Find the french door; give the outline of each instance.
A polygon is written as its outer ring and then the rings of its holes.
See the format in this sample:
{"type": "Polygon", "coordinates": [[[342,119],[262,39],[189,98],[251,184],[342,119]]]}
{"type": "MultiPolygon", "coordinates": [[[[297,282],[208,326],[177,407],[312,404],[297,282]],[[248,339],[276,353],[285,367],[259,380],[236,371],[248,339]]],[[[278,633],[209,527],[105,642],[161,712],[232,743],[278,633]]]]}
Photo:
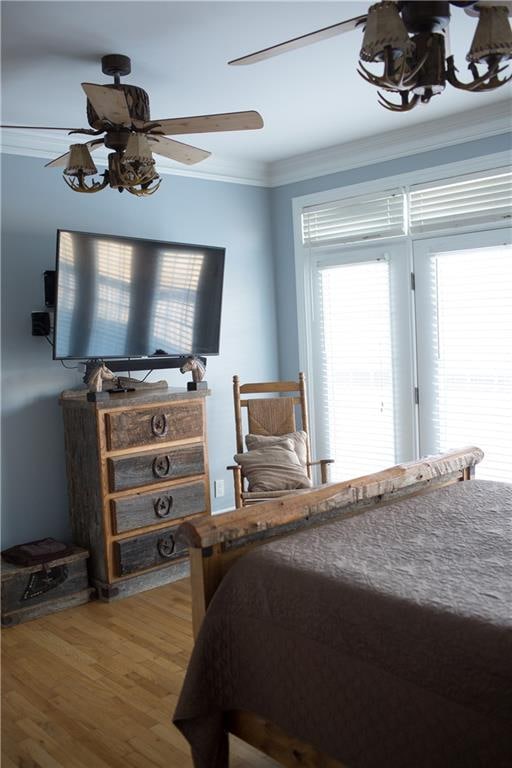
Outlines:
{"type": "Polygon", "coordinates": [[[475,445],[483,449],[486,457],[478,469],[478,476],[487,479],[512,481],[512,247],[506,230],[422,240],[414,244],[414,268],[416,276],[416,315],[419,394],[419,433],[421,455],[436,453],[465,445],[475,445]]]}
{"type": "Polygon", "coordinates": [[[318,455],[335,459],[331,472],[331,480],[340,480],[365,474],[408,458],[414,453],[414,421],[413,376],[410,364],[410,350],[413,338],[411,317],[408,309],[410,286],[407,243],[396,241],[392,244],[355,247],[331,253],[316,262],[313,281],[312,364],[315,373],[309,377],[314,386],[316,443],[318,455]]]}
{"type": "Polygon", "coordinates": [[[414,241],[407,238],[369,246],[347,247],[316,258],[313,271],[310,373],[313,389],[317,455],[334,457],[333,481],[354,477],[400,462],[470,444],[480,446],[487,456],[479,468],[479,477],[512,481],[512,249],[507,229],[414,241]]]}

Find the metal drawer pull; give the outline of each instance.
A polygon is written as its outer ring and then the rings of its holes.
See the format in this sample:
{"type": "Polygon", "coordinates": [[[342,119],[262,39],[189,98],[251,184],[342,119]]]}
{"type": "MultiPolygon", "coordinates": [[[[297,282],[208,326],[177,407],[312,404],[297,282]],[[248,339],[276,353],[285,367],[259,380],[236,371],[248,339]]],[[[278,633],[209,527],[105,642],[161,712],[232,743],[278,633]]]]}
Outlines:
{"type": "Polygon", "coordinates": [[[170,533],[168,537],[159,539],[157,545],[158,552],[162,558],[170,558],[174,554],[175,550],[175,540],[173,535],[170,533]]]}
{"type": "Polygon", "coordinates": [[[166,413],[162,414],[154,415],[151,419],[151,428],[152,432],[155,437],[163,437],[167,435],[168,431],[168,423],[166,413]]]}
{"type": "Polygon", "coordinates": [[[173,504],[173,496],[163,496],[155,499],[154,502],[154,509],[155,513],[158,517],[163,518],[170,514],[173,504]]]}
{"type": "Polygon", "coordinates": [[[168,476],[171,472],[171,466],[170,457],[167,455],[160,455],[155,457],[152,467],[154,476],[158,478],[164,478],[168,476]]]}

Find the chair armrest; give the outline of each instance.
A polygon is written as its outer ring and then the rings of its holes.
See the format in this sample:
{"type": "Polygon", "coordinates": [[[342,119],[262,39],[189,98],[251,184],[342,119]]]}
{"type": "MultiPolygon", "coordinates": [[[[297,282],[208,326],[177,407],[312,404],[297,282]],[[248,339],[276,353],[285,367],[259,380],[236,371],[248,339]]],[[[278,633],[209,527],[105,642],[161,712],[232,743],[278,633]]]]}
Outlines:
{"type": "Polygon", "coordinates": [[[328,482],[329,478],[328,465],[334,463],[334,459],[321,459],[319,460],[311,461],[306,464],[310,467],[313,466],[320,466],[321,478],[321,483],[324,484],[328,482]]]}
{"type": "Polygon", "coordinates": [[[228,470],[232,470],[233,472],[234,489],[235,507],[239,508],[243,506],[243,502],[242,495],[243,490],[242,469],[240,465],[236,464],[237,465],[230,465],[225,468],[228,470]]]}

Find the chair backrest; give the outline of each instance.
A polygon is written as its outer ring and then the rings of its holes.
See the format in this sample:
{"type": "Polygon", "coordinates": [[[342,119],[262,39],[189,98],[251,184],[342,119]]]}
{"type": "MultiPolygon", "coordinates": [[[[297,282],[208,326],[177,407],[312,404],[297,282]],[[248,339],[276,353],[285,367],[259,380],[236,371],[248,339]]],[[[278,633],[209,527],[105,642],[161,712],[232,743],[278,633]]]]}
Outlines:
{"type": "MultiPolygon", "coordinates": [[[[305,377],[301,371],[298,382],[288,381],[240,384],[239,375],[233,376],[233,388],[237,452],[241,454],[244,450],[244,430],[242,414],[244,408],[247,413],[248,432],[252,434],[269,435],[280,435],[295,431],[297,427],[296,415],[300,415],[300,428],[308,434],[307,447],[307,458],[309,463],[311,458],[310,453],[309,430],[305,377]],[[247,395],[260,395],[273,393],[274,397],[247,397],[247,395]]],[[[308,475],[312,474],[308,466],[308,475]]]]}

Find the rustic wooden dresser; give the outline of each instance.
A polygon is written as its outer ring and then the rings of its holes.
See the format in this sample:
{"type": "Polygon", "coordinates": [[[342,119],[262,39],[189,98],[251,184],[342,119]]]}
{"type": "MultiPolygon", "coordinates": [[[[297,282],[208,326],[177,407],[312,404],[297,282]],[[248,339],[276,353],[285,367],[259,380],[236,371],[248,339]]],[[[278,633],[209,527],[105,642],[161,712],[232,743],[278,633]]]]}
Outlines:
{"type": "Polygon", "coordinates": [[[151,588],[180,578],[188,573],[187,550],[175,540],[176,528],[186,517],[210,514],[210,501],[205,419],[205,391],[190,392],[172,389],[119,394],[90,403],[85,392],[64,392],[61,397],[64,417],[67,475],[74,543],[89,550],[91,578],[100,598],[109,600],[151,588]]]}

